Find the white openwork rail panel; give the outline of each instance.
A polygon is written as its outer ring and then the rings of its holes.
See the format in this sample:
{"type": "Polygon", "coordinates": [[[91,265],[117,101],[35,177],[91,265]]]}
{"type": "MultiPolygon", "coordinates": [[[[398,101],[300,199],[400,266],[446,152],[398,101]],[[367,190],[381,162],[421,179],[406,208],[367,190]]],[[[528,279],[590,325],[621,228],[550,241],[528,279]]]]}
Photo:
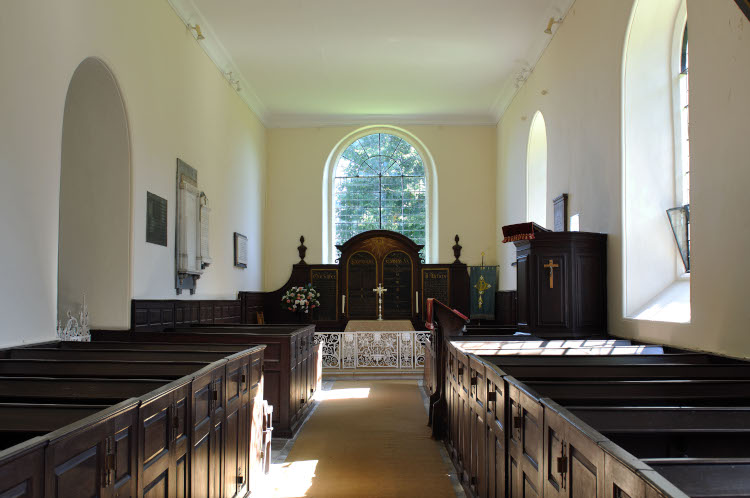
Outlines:
{"type": "Polygon", "coordinates": [[[425,344],[431,333],[427,331],[405,331],[401,332],[321,332],[315,333],[315,344],[322,343],[323,369],[389,368],[394,369],[420,369],[424,367],[425,351],[425,344]]]}

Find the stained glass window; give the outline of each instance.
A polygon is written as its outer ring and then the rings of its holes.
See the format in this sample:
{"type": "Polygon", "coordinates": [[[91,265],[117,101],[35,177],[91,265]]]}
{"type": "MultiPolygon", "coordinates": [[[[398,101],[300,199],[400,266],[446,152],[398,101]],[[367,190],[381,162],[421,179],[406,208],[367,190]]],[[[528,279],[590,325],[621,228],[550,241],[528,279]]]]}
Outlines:
{"type": "Polygon", "coordinates": [[[404,139],[389,134],[377,133],[360,138],[347,147],[339,159],[335,171],[333,200],[335,235],[335,244],[341,244],[353,236],[367,230],[382,229],[395,231],[407,236],[418,244],[426,244],[426,181],[423,161],[416,149],[404,139]]]}

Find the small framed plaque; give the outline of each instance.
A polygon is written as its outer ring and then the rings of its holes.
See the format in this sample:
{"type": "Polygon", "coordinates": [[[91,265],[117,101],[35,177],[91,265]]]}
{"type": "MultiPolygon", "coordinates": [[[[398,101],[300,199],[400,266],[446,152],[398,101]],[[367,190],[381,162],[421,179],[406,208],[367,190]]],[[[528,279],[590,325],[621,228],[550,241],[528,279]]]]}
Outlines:
{"type": "Polygon", "coordinates": [[[247,268],[247,237],[236,232],[234,234],[234,266],[241,268],[247,268]]]}
{"type": "Polygon", "coordinates": [[[147,211],[146,234],[146,242],[167,247],[167,200],[147,191],[147,211]]]}

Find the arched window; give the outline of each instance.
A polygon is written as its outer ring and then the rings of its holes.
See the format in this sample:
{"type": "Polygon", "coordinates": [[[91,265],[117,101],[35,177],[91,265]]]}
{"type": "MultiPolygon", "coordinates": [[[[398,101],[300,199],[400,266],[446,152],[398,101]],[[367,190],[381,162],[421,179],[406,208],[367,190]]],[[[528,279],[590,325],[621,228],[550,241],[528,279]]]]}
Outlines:
{"type": "Polygon", "coordinates": [[[689,258],[683,258],[683,235],[688,234],[688,209],[681,207],[689,202],[689,156],[687,147],[687,10],[685,0],[661,0],[657,2],[635,2],[624,46],[622,115],[623,119],[623,210],[624,316],[641,320],[685,323],[690,321],[690,279],[684,275],[689,258]]]}
{"type": "Polygon", "coordinates": [[[689,106],[688,51],[688,26],[685,22],[682,38],[680,54],[679,81],[679,90],[680,142],[680,152],[677,187],[678,185],[678,200],[681,204],[686,205],[690,203],[690,166],[689,129],[688,125],[689,121],[689,106]]]}
{"type": "Polygon", "coordinates": [[[536,223],[541,226],[546,226],[547,194],[547,146],[546,125],[541,112],[537,111],[533,118],[530,130],[527,151],[527,219],[536,223]]]}
{"type": "Polygon", "coordinates": [[[333,182],[333,208],[334,244],[340,244],[357,234],[368,230],[379,229],[395,231],[407,236],[418,244],[426,244],[426,197],[427,189],[424,164],[421,156],[412,145],[402,138],[387,133],[373,133],[357,139],[344,150],[336,164],[333,182]]]}

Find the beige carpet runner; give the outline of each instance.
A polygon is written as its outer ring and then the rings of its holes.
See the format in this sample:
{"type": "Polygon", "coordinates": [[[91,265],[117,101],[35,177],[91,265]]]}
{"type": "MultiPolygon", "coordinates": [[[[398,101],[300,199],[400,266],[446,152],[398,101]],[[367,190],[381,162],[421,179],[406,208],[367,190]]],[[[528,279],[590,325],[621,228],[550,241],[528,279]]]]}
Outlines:
{"type": "Polygon", "coordinates": [[[361,331],[372,332],[385,332],[396,331],[394,332],[411,331],[415,330],[410,320],[385,320],[381,321],[375,320],[350,320],[345,328],[345,332],[357,332],[361,331]]]}
{"type": "Polygon", "coordinates": [[[276,466],[273,477],[274,497],[306,496],[320,497],[456,497],[448,475],[453,469],[441,456],[438,442],[431,439],[422,398],[416,381],[394,380],[371,381],[337,381],[331,391],[323,391],[321,403],[303,428],[284,464],[276,466]]]}

